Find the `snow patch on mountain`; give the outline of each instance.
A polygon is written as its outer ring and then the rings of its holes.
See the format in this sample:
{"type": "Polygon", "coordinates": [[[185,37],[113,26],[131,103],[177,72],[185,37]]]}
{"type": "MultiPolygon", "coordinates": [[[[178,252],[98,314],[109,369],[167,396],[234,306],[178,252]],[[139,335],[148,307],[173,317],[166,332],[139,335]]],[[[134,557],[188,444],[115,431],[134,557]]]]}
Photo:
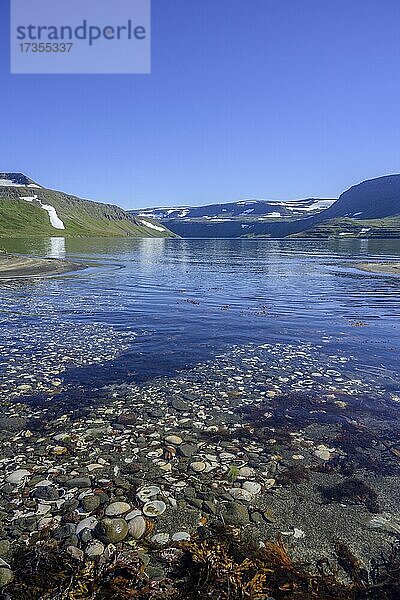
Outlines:
{"type": "Polygon", "coordinates": [[[165,228],[157,226],[150,222],[144,220],[140,220],[140,221],[144,226],[154,230],[162,232],[166,231],[165,228]]]}
{"type": "Polygon", "coordinates": [[[62,220],[58,216],[55,208],[50,205],[44,204],[39,200],[37,195],[32,196],[20,196],[20,199],[30,202],[37,201],[42,209],[46,210],[49,216],[50,224],[56,229],[60,230],[64,230],[65,226],[62,220]]]}

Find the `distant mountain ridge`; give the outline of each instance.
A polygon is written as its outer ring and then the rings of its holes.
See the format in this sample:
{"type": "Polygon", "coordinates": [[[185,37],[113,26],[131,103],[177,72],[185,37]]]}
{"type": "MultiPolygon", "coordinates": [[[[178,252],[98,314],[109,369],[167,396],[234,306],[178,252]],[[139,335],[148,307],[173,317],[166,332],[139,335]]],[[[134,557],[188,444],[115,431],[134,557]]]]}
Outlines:
{"type": "Polygon", "coordinates": [[[236,202],[211,204],[197,207],[184,206],[171,208],[165,207],[141,209],[129,211],[133,215],[138,216],[151,217],[159,220],[170,219],[225,219],[223,220],[245,217],[245,218],[262,217],[266,219],[287,218],[301,217],[305,214],[315,214],[328,207],[336,200],[330,199],[307,198],[305,199],[288,201],[270,200],[241,200],[236,202]]]}
{"type": "Polygon", "coordinates": [[[169,237],[174,235],[166,227],[159,224],[150,219],[138,219],[130,215],[121,208],[113,204],[105,204],[84,199],[66,193],[48,189],[38,184],[22,173],[14,173],[2,172],[0,176],[0,236],[59,235],[75,236],[152,237],[169,237]]]}
{"type": "Polygon", "coordinates": [[[147,215],[156,218],[173,232],[183,237],[269,237],[278,238],[290,236],[302,237],[341,237],[345,236],[360,237],[400,237],[400,175],[395,174],[368,180],[351,187],[336,200],[320,199],[311,199],[292,201],[276,201],[252,200],[223,204],[215,204],[202,207],[149,208],[131,212],[135,215],[147,215]]]}

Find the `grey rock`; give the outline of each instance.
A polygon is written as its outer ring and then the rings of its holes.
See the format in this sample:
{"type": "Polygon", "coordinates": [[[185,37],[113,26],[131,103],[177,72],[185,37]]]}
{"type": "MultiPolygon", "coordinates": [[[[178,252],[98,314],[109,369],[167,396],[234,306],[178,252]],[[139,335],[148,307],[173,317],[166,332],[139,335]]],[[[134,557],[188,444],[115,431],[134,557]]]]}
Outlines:
{"type": "Polygon", "coordinates": [[[59,499],[59,493],[57,489],[55,487],[51,486],[41,486],[36,488],[35,488],[32,494],[34,498],[43,500],[54,501],[59,499]]]}
{"type": "Polygon", "coordinates": [[[65,484],[67,488],[86,488],[91,487],[91,482],[90,478],[86,477],[77,477],[79,478],[74,478],[66,481],[65,484]]]}
{"type": "Polygon", "coordinates": [[[171,402],[171,406],[176,410],[182,412],[186,412],[191,409],[190,408],[188,404],[181,400],[177,398],[174,398],[171,402]]]}
{"type": "Polygon", "coordinates": [[[227,525],[238,526],[242,526],[248,524],[250,520],[248,511],[246,507],[238,502],[229,502],[224,505],[222,510],[221,515],[224,521],[227,525]]]}
{"type": "Polygon", "coordinates": [[[192,457],[198,450],[198,449],[197,445],[188,443],[182,443],[178,448],[178,453],[182,456],[188,458],[192,457]]]}
{"type": "Polygon", "coordinates": [[[96,510],[100,506],[101,500],[99,496],[100,495],[88,495],[83,498],[81,502],[83,511],[87,513],[90,513],[96,510]]]}
{"type": "Polygon", "coordinates": [[[19,431],[26,428],[27,421],[21,417],[2,417],[0,420],[0,430],[9,431],[19,431]]]}

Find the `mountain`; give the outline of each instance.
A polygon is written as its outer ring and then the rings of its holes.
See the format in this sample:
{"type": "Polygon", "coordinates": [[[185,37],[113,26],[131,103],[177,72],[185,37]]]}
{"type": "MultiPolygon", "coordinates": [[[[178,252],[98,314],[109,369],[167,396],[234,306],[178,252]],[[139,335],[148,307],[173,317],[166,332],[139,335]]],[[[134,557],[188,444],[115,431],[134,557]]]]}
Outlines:
{"type": "Polygon", "coordinates": [[[341,195],[338,200],[316,199],[281,201],[249,200],[225,204],[215,204],[202,207],[153,208],[131,211],[136,216],[145,216],[156,218],[173,232],[183,237],[227,238],[232,237],[267,237],[278,238],[291,236],[298,237],[400,237],[400,175],[390,175],[366,181],[352,187],[341,195]]]}
{"type": "MultiPolygon", "coordinates": [[[[346,235],[369,237],[400,237],[400,232],[398,226],[400,219],[400,175],[396,174],[368,180],[353,186],[342,194],[336,202],[319,214],[307,219],[302,219],[295,222],[285,224],[283,228],[279,230],[279,235],[296,235],[296,237],[338,237],[346,235]]],[[[274,235],[275,231],[273,229],[270,234],[274,235]]]]}
{"type": "Polygon", "coordinates": [[[184,237],[246,237],[259,227],[263,229],[272,223],[284,221],[289,222],[305,216],[314,216],[330,206],[336,200],[328,199],[309,198],[298,200],[285,201],[271,200],[242,200],[237,202],[214,204],[197,207],[182,206],[178,207],[167,207],[140,209],[129,211],[134,217],[139,218],[143,217],[156,219],[176,233],[184,237]]]}
{"type": "Polygon", "coordinates": [[[169,237],[174,235],[165,227],[149,219],[135,218],[114,204],[105,204],[84,199],[61,192],[48,189],[38,184],[21,173],[0,173],[0,236],[28,236],[32,235],[67,236],[162,237],[169,237]]]}

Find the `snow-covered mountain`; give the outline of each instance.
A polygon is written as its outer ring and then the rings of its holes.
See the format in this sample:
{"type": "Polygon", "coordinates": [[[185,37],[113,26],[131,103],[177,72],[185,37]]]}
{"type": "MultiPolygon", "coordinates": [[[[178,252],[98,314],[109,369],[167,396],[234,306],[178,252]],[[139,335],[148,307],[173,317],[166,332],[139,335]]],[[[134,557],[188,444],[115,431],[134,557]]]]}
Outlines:
{"type": "Polygon", "coordinates": [[[272,200],[242,200],[230,203],[213,204],[199,207],[182,206],[178,207],[162,207],[141,209],[130,211],[130,213],[140,217],[150,217],[161,221],[170,219],[179,220],[206,219],[220,222],[235,219],[256,219],[269,220],[293,218],[314,215],[331,206],[335,199],[323,199],[309,198],[307,199],[286,201],[272,200]]]}

